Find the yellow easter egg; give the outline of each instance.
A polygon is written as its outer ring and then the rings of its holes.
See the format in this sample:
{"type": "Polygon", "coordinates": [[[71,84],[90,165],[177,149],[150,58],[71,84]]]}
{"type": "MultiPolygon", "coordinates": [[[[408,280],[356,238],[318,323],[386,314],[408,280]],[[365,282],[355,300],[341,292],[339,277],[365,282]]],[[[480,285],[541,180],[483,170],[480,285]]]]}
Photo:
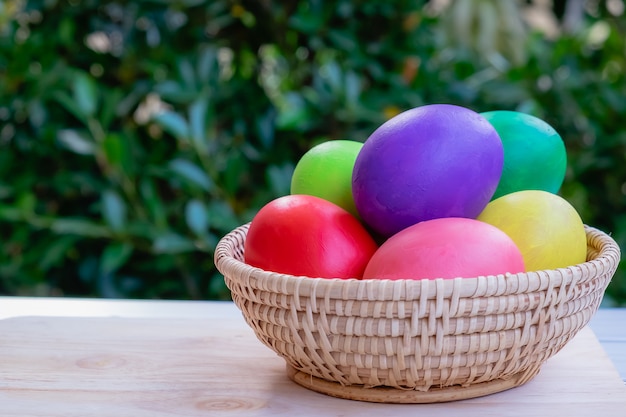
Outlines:
{"type": "Polygon", "coordinates": [[[477,219],[493,225],[506,233],[518,246],[522,254],[527,271],[532,271],[572,266],[586,261],[587,246],[586,235],[583,222],[576,209],[566,200],[560,196],[546,191],[534,190],[523,190],[504,195],[490,202],[477,219]]]}

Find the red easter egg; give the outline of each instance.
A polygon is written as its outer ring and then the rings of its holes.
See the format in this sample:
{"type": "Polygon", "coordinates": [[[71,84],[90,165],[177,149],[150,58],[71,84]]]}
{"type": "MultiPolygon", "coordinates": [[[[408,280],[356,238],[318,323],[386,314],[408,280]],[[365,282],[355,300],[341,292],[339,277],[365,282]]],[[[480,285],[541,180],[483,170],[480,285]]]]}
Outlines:
{"type": "Polygon", "coordinates": [[[424,279],[470,277],[525,272],[523,257],[519,249],[510,237],[494,226],[474,219],[450,217],[424,221],[404,229],[391,237],[377,250],[366,267],[363,278],[398,279],[424,279]]]}
{"type": "Polygon", "coordinates": [[[289,195],[275,199],[265,205],[255,216],[251,222],[244,246],[244,260],[247,264],[269,271],[301,276],[329,278],[361,278],[366,265],[377,248],[375,241],[356,217],[337,205],[319,197],[307,195],[289,195]]]}

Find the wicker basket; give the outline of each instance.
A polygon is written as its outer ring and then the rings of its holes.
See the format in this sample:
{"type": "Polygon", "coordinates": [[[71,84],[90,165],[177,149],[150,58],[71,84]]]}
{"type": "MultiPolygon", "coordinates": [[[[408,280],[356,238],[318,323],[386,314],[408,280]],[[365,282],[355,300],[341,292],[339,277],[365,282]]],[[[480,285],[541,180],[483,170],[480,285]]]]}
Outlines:
{"type": "Polygon", "coordinates": [[[375,402],[414,403],[441,402],[482,396],[521,385],[535,376],[544,362],[559,351],[594,315],[619,262],[620,249],[613,239],[599,230],[586,226],[588,245],[588,262],[562,269],[472,278],[421,280],[347,280],[299,277],[265,271],[243,264],[243,248],[249,224],[239,227],[221,239],[216,248],[215,262],[232,294],[233,300],[260,341],[286,360],[288,377],[309,389],[336,397],[375,402]]]}

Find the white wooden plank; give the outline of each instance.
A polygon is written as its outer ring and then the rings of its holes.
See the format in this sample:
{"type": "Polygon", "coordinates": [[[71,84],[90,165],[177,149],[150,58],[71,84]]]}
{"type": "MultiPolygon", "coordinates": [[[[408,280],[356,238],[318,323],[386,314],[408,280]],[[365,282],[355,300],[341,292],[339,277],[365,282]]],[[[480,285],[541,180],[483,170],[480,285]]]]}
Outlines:
{"type": "Polygon", "coordinates": [[[0,414],[4,417],[49,416],[131,416],[135,417],[186,416],[287,416],[338,415],[348,417],[437,415],[469,417],[491,415],[497,416],[548,415],[623,417],[626,406],[626,389],[590,329],[586,328],[558,354],[547,362],[538,376],[523,386],[488,396],[458,402],[419,405],[375,404],[333,398],[304,389],[287,379],[283,361],[256,339],[237,311],[225,306],[219,319],[74,318],[28,317],[0,320],[0,414]]]}

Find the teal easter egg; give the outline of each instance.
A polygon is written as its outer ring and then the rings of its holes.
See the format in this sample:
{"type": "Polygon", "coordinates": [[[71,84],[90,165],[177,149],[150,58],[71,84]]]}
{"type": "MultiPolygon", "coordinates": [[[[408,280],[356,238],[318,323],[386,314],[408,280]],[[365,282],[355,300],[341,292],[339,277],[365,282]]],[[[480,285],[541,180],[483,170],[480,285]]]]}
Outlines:
{"type": "Polygon", "coordinates": [[[564,180],[567,164],[567,158],[565,146],[561,137],[555,129],[542,119],[522,112],[499,110],[481,113],[494,127],[501,139],[504,151],[504,163],[501,178],[492,200],[513,192],[525,190],[540,190],[554,193],[558,192],[564,180]]]}

